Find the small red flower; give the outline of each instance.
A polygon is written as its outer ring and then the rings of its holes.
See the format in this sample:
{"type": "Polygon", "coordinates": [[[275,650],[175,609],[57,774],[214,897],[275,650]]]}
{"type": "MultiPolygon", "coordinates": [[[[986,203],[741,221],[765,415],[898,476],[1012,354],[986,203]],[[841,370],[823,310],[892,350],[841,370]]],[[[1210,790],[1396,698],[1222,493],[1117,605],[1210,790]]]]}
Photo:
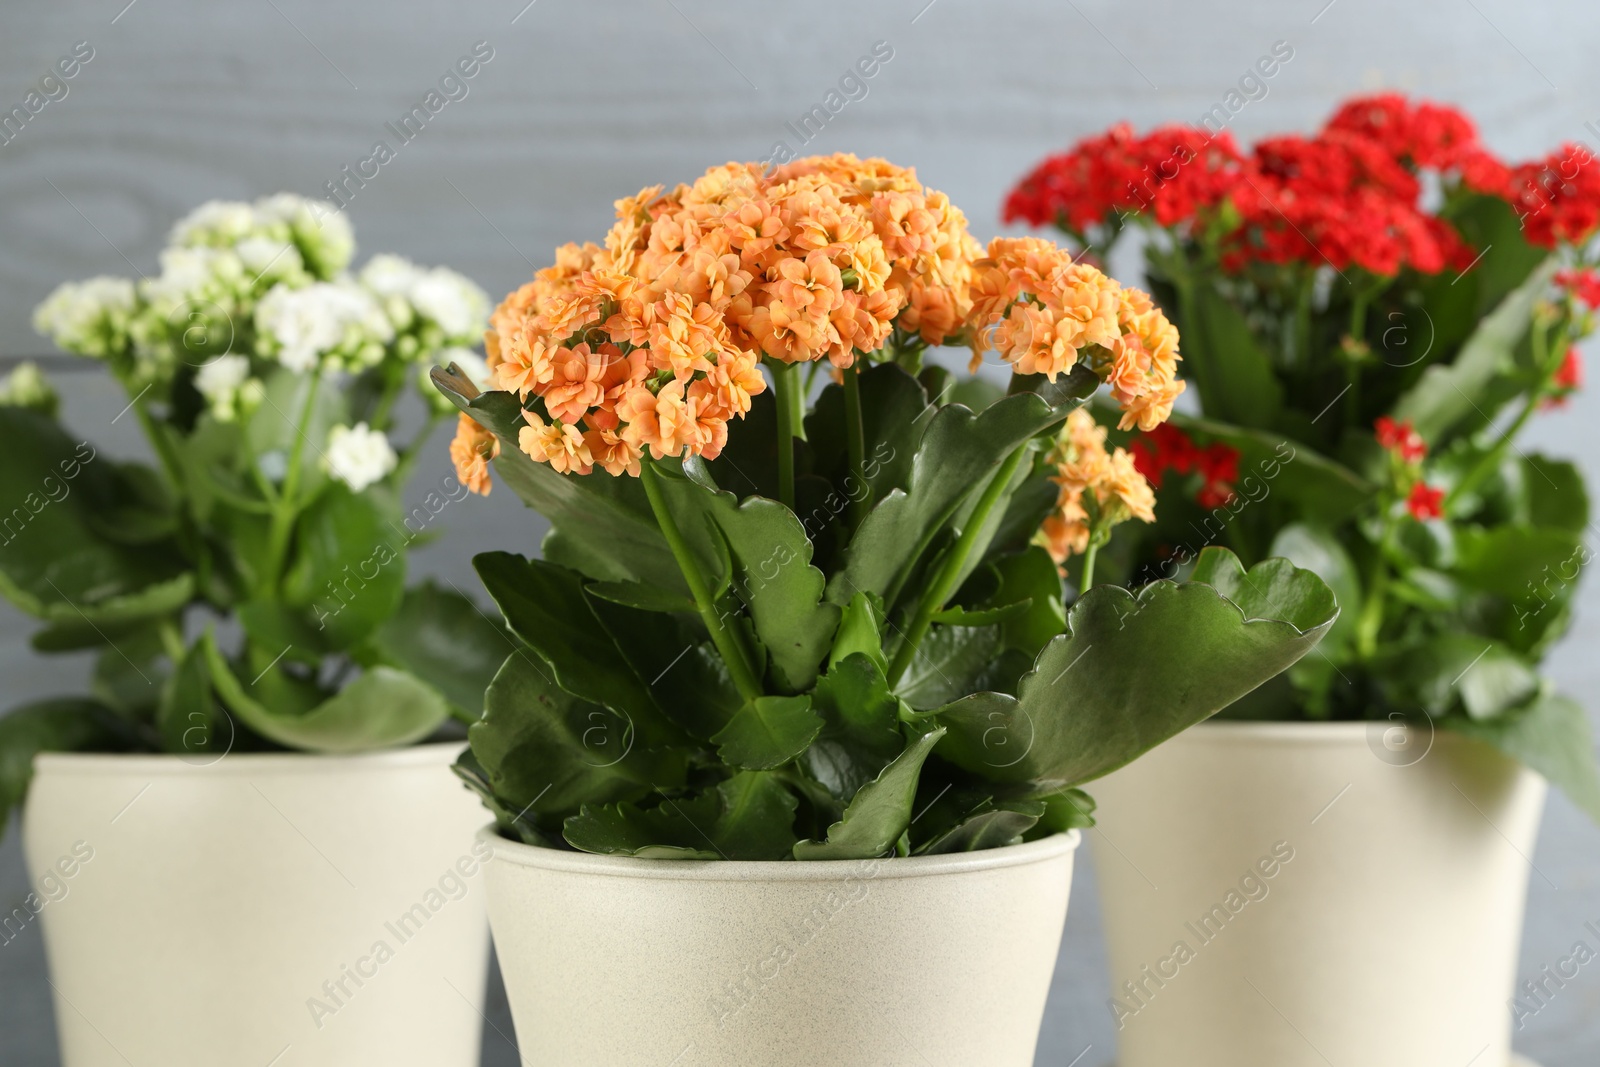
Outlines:
{"type": "Polygon", "coordinates": [[[1427,453],[1426,443],[1414,429],[1409,421],[1397,422],[1387,416],[1380,416],[1375,424],[1375,432],[1379,445],[1393,452],[1407,463],[1419,462],[1427,453]]]}
{"type": "Polygon", "coordinates": [[[1554,277],[1555,283],[1566,289],[1590,309],[1600,308],[1600,274],[1592,268],[1586,268],[1558,271],[1554,277]]]}
{"type": "Polygon", "coordinates": [[[1201,475],[1202,485],[1195,497],[1196,503],[1208,509],[1225,505],[1234,498],[1233,482],[1237,481],[1240,453],[1221,441],[1202,448],[1175,426],[1167,422],[1141,435],[1128,445],[1136,469],[1155,488],[1160,488],[1164,473],[1172,471],[1184,476],[1196,471],[1201,475]]]}
{"type": "Polygon", "coordinates": [[[1580,389],[1583,384],[1583,367],[1581,354],[1576,347],[1567,350],[1562,364],[1552,379],[1553,394],[1542,403],[1545,408],[1563,407],[1572,393],[1580,389]]]}
{"type": "Polygon", "coordinates": [[[1413,487],[1407,500],[1407,507],[1411,515],[1420,522],[1443,517],[1444,491],[1430,486],[1422,482],[1418,482],[1413,487]]]}

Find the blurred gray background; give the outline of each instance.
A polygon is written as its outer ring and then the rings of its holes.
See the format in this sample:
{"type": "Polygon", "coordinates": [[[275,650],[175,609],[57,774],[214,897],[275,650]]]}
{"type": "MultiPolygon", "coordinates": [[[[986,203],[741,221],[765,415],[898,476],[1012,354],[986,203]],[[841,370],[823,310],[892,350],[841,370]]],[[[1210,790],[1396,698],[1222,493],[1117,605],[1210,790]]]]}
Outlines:
{"type": "MultiPolygon", "coordinates": [[[[1399,87],[1468,107],[1498,151],[1522,159],[1600,128],[1600,4],[1517,0],[1199,0],[835,0],[759,5],[721,0],[482,0],[333,3],[308,0],[10,0],[0,7],[0,110],[9,110],[76,42],[89,41],[94,59],[9,143],[0,145],[0,371],[19,357],[40,356],[65,392],[67,421],[114,454],[139,449],[133,419],[111,422],[126,401],[93,365],[56,355],[29,328],[30,309],[61,279],[151,270],[171,221],[204,199],[319,190],[365,156],[458,59],[484,40],[494,57],[349,203],[362,257],[383,250],[464,270],[497,297],[527,278],[559,242],[600,238],[615,200],[648,184],[688,180],[715,161],[768,158],[779,139],[798,152],[849,150],[912,165],[967,212],[980,239],[999,232],[998,203],[1011,182],[1042,155],[1113,122],[1197,121],[1275,41],[1288,41],[1295,55],[1233,121],[1240,140],[1314,125],[1348,93],[1399,87]],[[880,40],[894,56],[808,145],[790,129],[880,40]]],[[[1600,833],[1561,798],[1553,797],[1537,854],[1521,977],[1561,958],[1600,915],[1600,833]]],[[[1081,864],[1037,1063],[1100,1067],[1115,1055],[1095,892],[1087,854],[1081,864]]],[[[56,1063],[49,989],[37,925],[0,949],[0,1065],[30,1067],[56,1063]]],[[[414,557],[413,569],[473,587],[469,556],[487,546],[532,551],[541,526],[503,491],[449,508],[446,536],[414,557]]],[[[1517,1035],[1518,1048],[1548,1067],[1592,1067],[1600,1053],[1600,969],[1589,967],[1517,1035]]],[[[29,621],[0,603],[0,705],[84,688],[86,660],[33,656],[29,621]]],[[[1547,668],[1566,691],[1600,709],[1600,583],[1588,582],[1575,630],[1547,668]]],[[[1536,421],[1532,446],[1600,468],[1600,392],[1536,421]]],[[[0,911],[10,911],[27,891],[14,824],[0,848],[0,911]]],[[[489,1002],[484,1064],[516,1064],[501,993],[489,1002]]],[[[419,494],[447,472],[442,440],[415,484],[419,494]]]]}

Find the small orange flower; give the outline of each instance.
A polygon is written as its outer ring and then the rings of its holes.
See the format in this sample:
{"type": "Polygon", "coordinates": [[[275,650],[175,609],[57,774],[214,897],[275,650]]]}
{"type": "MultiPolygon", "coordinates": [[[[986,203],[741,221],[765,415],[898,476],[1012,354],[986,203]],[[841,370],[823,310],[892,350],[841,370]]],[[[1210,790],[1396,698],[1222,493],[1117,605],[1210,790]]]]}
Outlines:
{"type": "Polygon", "coordinates": [[[1120,447],[1108,453],[1105,447],[1107,433],[1083,407],[1070,412],[1050,457],[1057,470],[1053,480],[1060,486],[1056,510],[1043,524],[1035,540],[1047,550],[1058,566],[1074,555],[1084,554],[1093,538],[1108,535],[1111,527],[1131,518],[1148,523],[1154,521],[1154,492],[1142,473],[1138,471],[1133,456],[1120,447]]]}
{"type": "Polygon", "coordinates": [[[479,495],[488,495],[491,488],[488,463],[500,454],[500,444],[498,438],[463,412],[459,417],[456,434],[450,445],[450,455],[459,479],[471,491],[479,495]]]}

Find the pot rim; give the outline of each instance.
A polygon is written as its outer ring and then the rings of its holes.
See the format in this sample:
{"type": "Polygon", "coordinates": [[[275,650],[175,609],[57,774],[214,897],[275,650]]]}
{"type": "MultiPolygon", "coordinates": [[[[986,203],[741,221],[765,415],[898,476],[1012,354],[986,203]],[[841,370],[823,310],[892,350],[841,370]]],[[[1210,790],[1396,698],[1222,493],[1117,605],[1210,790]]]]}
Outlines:
{"type": "MultiPolygon", "coordinates": [[[[1259,721],[1209,720],[1198,724],[1163,743],[1167,745],[1183,740],[1230,744],[1242,742],[1268,743],[1333,744],[1360,742],[1364,745],[1371,729],[1387,727],[1385,720],[1338,721],[1334,722],[1281,720],[1259,721]]],[[[1436,742],[1469,742],[1473,740],[1447,729],[1435,728],[1436,742]]]]}
{"type": "Polygon", "coordinates": [[[351,753],[274,752],[226,753],[211,763],[193,762],[191,757],[170,754],[93,752],[82,753],[40,752],[34,756],[36,774],[95,776],[103,774],[132,772],[151,776],[205,773],[213,775],[276,773],[330,773],[342,770],[372,769],[376,766],[449,766],[466,746],[466,741],[447,741],[351,753]]]}
{"type": "Polygon", "coordinates": [[[673,860],[610,856],[532,846],[502,837],[492,821],[478,831],[476,838],[491,845],[494,859],[522,867],[608,877],[714,882],[828,882],[846,878],[905,878],[967,873],[1047,862],[1074,852],[1082,841],[1082,831],[1075,829],[1031,842],[972,852],[859,860],[777,861],[673,860]],[[879,865],[869,873],[862,873],[862,865],[879,865]]]}

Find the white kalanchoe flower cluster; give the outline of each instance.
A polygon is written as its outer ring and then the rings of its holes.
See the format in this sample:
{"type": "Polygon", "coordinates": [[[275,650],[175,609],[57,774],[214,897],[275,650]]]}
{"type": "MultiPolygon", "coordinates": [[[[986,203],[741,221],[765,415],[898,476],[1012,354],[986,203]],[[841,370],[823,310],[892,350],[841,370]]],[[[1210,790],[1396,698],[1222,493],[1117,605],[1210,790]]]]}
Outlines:
{"type": "Polygon", "coordinates": [[[53,386],[36,364],[30,361],[17,364],[10,374],[0,379],[0,405],[20,407],[53,416],[59,408],[59,396],[53,386]]]}
{"type": "Polygon", "coordinates": [[[355,372],[382,362],[386,345],[394,339],[394,331],[380,304],[366,289],[347,281],[318,283],[299,289],[277,286],[264,297],[256,309],[255,320],[259,347],[264,355],[273,356],[288,369],[305,373],[321,366],[355,372]]]}
{"type": "Polygon", "coordinates": [[[430,359],[443,347],[472,345],[480,339],[487,325],[489,306],[487,294],[470,279],[445,267],[425,269],[398,255],[378,254],[360,272],[359,281],[380,299],[401,340],[397,347],[403,359],[430,359]]]}
{"type": "Polygon", "coordinates": [[[101,275],[81,282],[68,282],[57,287],[35,310],[32,321],[35,330],[54,341],[63,350],[95,358],[103,358],[121,353],[126,347],[130,323],[137,304],[134,284],[129,280],[101,275]]]}
{"type": "Polygon", "coordinates": [[[329,473],[357,493],[380,481],[396,468],[398,458],[384,433],[369,428],[364,421],[352,426],[335,426],[330,433],[325,455],[329,473]]]}

